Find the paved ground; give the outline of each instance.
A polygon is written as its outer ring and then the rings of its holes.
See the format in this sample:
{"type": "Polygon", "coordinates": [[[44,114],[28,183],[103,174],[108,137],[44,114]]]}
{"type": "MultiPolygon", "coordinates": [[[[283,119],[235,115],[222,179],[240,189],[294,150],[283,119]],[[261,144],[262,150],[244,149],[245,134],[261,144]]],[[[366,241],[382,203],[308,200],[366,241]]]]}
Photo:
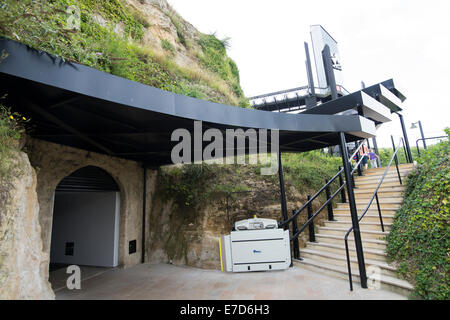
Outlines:
{"type": "MultiPolygon", "coordinates": [[[[354,291],[350,292],[347,281],[299,268],[293,268],[283,271],[245,273],[226,273],[214,270],[208,270],[163,264],[146,264],[124,269],[112,269],[92,275],[82,282],[81,290],[69,290],[65,288],[56,292],[57,300],[68,299],[156,299],[163,300],[167,299],[206,300],[227,300],[240,299],[245,300],[262,299],[285,299],[308,300],[323,299],[389,299],[407,299],[404,296],[384,290],[375,290],[361,289],[357,283],[354,291]]],[[[90,269],[91,274],[95,273],[90,269]]]]}
{"type": "MultiPolygon", "coordinates": [[[[67,266],[65,266],[49,272],[49,280],[52,286],[53,291],[57,292],[58,291],[66,288],[67,278],[72,274],[67,274],[66,271],[67,266]]],[[[89,279],[100,275],[105,272],[112,271],[112,268],[93,267],[87,266],[80,266],[81,272],[81,278],[82,282],[89,279]]]]}

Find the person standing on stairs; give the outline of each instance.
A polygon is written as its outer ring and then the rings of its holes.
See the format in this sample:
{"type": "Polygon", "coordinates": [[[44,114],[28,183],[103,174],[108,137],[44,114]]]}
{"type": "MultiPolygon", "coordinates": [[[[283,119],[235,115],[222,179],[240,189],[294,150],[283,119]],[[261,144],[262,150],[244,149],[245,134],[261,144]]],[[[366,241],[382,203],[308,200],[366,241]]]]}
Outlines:
{"type": "Polygon", "coordinates": [[[365,171],[366,170],[368,169],[369,154],[368,156],[369,150],[365,142],[364,142],[361,147],[359,151],[360,157],[363,157],[361,164],[363,165],[365,171]]]}
{"type": "Polygon", "coordinates": [[[379,159],[379,156],[372,150],[374,149],[369,149],[368,156],[369,156],[369,160],[371,165],[371,168],[377,168],[377,159],[379,159]]]}

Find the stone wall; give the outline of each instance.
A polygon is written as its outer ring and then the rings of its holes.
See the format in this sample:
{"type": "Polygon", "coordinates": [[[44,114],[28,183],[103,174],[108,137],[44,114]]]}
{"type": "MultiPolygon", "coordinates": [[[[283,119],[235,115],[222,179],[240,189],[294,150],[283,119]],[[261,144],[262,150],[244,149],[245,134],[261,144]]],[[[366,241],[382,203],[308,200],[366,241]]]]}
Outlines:
{"type": "Polygon", "coordinates": [[[0,300],[5,299],[55,299],[46,275],[46,270],[48,266],[48,253],[44,252],[41,237],[41,229],[38,218],[39,206],[36,191],[37,180],[35,170],[31,167],[27,155],[22,152],[14,152],[11,157],[13,162],[11,178],[0,180],[0,198],[2,199],[0,207],[0,300]]]}
{"type": "MultiPolygon", "coordinates": [[[[162,195],[159,190],[163,185],[159,181],[160,175],[156,176],[154,185],[157,190],[152,193],[152,202],[150,208],[149,232],[146,242],[147,261],[151,263],[172,263],[176,265],[187,265],[195,267],[210,269],[220,269],[219,237],[230,233],[233,222],[243,219],[251,218],[255,215],[261,218],[281,219],[281,208],[279,194],[279,185],[277,179],[262,179],[249,168],[235,168],[231,167],[220,177],[215,176],[208,184],[221,184],[235,179],[256,192],[238,194],[235,200],[229,200],[229,210],[227,214],[227,202],[225,194],[217,194],[213,195],[194,208],[185,208],[179,205],[182,201],[162,195]]],[[[301,194],[292,186],[287,186],[288,212],[290,216],[293,209],[299,209],[307,200],[306,195],[301,194]]],[[[299,237],[300,246],[305,247],[310,235],[307,228],[299,237]]],[[[328,215],[325,208],[314,222],[320,226],[328,215]]],[[[299,226],[303,225],[306,221],[307,216],[305,211],[298,219],[299,226]]],[[[318,200],[313,205],[313,210],[317,210],[322,204],[318,200]]]]}
{"type": "MultiPolygon", "coordinates": [[[[47,255],[50,251],[54,197],[54,191],[61,180],[75,171],[86,166],[97,166],[108,172],[116,181],[120,189],[120,214],[119,249],[119,266],[124,267],[135,265],[141,263],[141,253],[143,198],[143,168],[136,162],[122,159],[61,145],[31,138],[27,143],[26,147],[32,166],[37,170],[37,193],[40,207],[39,214],[39,219],[42,231],[43,250],[47,255]],[[137,252],[132,254],[128,253],[128,243],[132,240],[137,240],[137,252]]],[[[151,189],[153,170],[148,170],[147,191],[151,189]]],[[[148,204],[152,197],[147,197],[148,204]]]]}

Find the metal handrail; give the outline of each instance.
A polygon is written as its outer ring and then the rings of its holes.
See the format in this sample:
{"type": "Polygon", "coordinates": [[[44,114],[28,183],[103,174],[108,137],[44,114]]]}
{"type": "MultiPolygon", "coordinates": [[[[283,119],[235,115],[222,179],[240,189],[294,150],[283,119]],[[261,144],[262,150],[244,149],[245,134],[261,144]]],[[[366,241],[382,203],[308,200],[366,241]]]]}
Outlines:
{"type": "MultiPolygon", "coordinates": [[[[286,220],[278,223],[279,227],[282,228],[286,227],[291,221],[295,226],[292,236],[290,238],[291,241],[294,241],[314,220],[322,211],[325,207],[329,205],[333,200],[343,189],[346,185],[347,181],[342,180],[342,173],[344,172],[344,168],[342,168],[329,180],[327,180],[326,184],[319,189],[312,197],[309,197],[307,202],[301,207],[297,210],[294,210],[292,216],[286,220]],[[314,200],[334,182],[338,178],[340,178],[340,185],[336,191],[330,196],[327,195],[327,200],[322,205],[315,213],[310,215],[304,225],[297,230],[296,221],[299,214],[305,210],[303,209],[309,208],[314,200]]],[[[356,153],[364,143],[364,141],[360,143],[355,152],[348,160],[351,164],[351,160],[356,153]]],[[[351,172],[353,174],[362,160],[362,157],[359,162],[356,164],[351,172]]]]}
{"type": "Polygon", "coordinates": [[[416,142],[416,146],[418,154],[419,157],[420,155],[420,151],[418,143],[420,141],[430,140],[437,139],[447,138],[448,140],[448,136],[436,136],[438,137],[433,137],[417,139],[416,142]]]}
{"type": "Polygon", "coordinates": [[[349,161],[351,164],[351,161],[353,158],[357,153],[364,143],[364,139],[358,146],[355,150],[353,154],[349,157],[349,161]]]}
{"type": "MultiPolygon", "coordinates": [[[[312,201],[316,199],[326,188],[328,186],[338,178],[341,173],[342,173],[344,169],[342,168],[341,170],[320,189],[316,192],[317,193],[310,198],[300,209],[296,210],[290,218],[279,224],[279,227],[283,227],[285,226],[294,220],[307,206],[312,203],[312,201]]],[[[344,184],[345,186],[345,181],[344,184]]]]}
{"type": "Polygon", "coordinates": [[[334,198],[340,191],[341,193],[342,188],[345,187],[346,183],[344,182],[337,190],[334,194],[330,196],[330,197],[308,220],[295,234],[294,233],[290,239],[291,241],[298,237],[300,234],[315,218],[334,198]]]}
{"type": "Polygon", "coordinates": [[[357,170],[359,165],[360,165],[364,158],[364,156],[362,156],[358,162],[356,164],[352,170],[351,173],[352,174],[357,170]]]}
{"type": "MultiPolygon", "coordinates": [[[[382,217],[381,210],[378,197],[378,191],[386,176],[392,163],[395,159],[396,166],[400,184],[402,184],[402,182],[398,166],[397,154],[401,147],[403,143],[403,137],[398,145],[396,149],[395,147],[394,153],[387,167],[386,168],[384,173],[368,204],[362,214],[358,219],[358,224],[362,220],[372,204],[374,199],[376,199],[379,216],[382,230],[384,233],[384,225],[382,217]]],[[[348,271],[350,286],[350,290],[353,291],[353,286],[350,260],[348,244],[348,237],[351,232],[354,229],[353,224],[347,232],[344,238],[347,262],[348,271]]]]}

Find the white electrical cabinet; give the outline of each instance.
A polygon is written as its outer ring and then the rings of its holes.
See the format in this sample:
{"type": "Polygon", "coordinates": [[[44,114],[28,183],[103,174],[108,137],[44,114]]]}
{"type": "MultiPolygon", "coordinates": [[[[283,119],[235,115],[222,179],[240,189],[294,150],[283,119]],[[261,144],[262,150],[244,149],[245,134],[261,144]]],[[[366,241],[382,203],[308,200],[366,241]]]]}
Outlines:
{"type": "Polygon", "coordinates": [[[228,235],[222,237],[221,242],[221,259],[222,269],[231,272],[245,272],[275,270],[281,270],[289,268],[291,261],[289,231],[277,228],[277,221],[269,219],[259,219],[255,218],[241,221],[235,223],[235,230],[228,235]]]}

